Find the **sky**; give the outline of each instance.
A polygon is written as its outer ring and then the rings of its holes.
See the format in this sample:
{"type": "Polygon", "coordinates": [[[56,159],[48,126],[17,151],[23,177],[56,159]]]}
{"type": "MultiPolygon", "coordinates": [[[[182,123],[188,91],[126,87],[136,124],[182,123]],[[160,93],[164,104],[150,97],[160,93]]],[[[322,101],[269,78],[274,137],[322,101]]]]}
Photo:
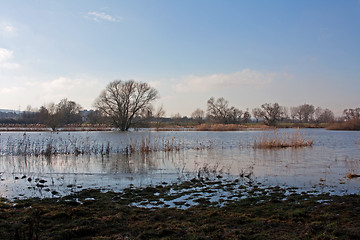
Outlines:
{"type": "Polygon", "coordinates": [[[276,103],[289,107],[306,103],[330,109],[339,114],[346,108],[360,107],[360,0],[272,0],[190,0],[172,1],[162,0],[132,1],[78,0],[74,1],[40,0],[0,0],[0,109],[24,110],[29,105],[35,108],[67,98],[78,103],[85,109],[92,109],[95,100],[108,83],[115,80],[134,80],[148,83],[159,91],[160,98],[155,102],[155,106],[163,106],[168,117],[177,114],[189,116],[197,107],[206,110],[207,99],[224,97],[231,105],[243,110],[259,107],[264,103],[276,103]]]}

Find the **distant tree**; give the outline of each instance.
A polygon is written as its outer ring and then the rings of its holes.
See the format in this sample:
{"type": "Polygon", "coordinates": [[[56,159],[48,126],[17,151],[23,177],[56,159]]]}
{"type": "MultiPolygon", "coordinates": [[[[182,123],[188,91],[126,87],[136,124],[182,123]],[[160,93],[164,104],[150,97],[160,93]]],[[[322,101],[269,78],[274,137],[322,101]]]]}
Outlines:
{"type": "Polygon", "coordinates": [[[207,105],[207,116],[210,121],[212,121],[220,123],[228,123],[228,118],[230,114],[230,110],[228,106],[228,101],[223,98],[219,98],[216,100],[212,97],[208,100],[207,105]]]}
{"type": "Polygon", "coordinates": [[[234,107],[231,107],[228,111],[226,121],[225,123],[233,124],[237,124],[241,122],[243,113],[243,111],[238,109],[234,107]]]}
{"type": "Polygon", "coordinates": [[[294,123],[297,118],[298,113],[299,111],[298,107],[290,107],[290,116],[292,121],[293,121],[294,123]]]}
{"type": "Polygon", "coordinates": [[[258,122],[261,117],[262,119],[262,110],[259,108],[255,108],[253,109],[252,110],[252,114],[255,119],[256,119],[256,122],[258,122]]]}
{"type": "Polygon", "coordinates": [[[160,127],[160,123],[161,123],[163,117],[165,116],[166,112],[162,104],[160,107],[158,107],[152,115],[153,118],[156,124],[156,126],[154,127],[158,128],[160,127]]]}
{"type": "Polygon", "coordinates": [[[245,109],[247,110],[243,113],[242,122],[245,123],[249,123],[251,120],[251,115],[248,109],[245,109]]]}
{"type": "Polygon", "coordinates": [[[47,124],[49,116],[49,112],[47,108],[45,106],[41,106],[39,110],[38,117],[38,122],[42,124],[47,124]]]}
{"type": "Polygon", "coordinates": [[[261,105],[261,116],[264,120],[264,124],[272,126],[276,125],[277,122],[283,119],[285,115],[285,111],[284,107],[282,107],[277,103],[272,104],[270,103],[266,103],[261,105]]]}
{"type": "Polygon", "coordinates": [[[57,115],[56,109],[57,109],[55,104],[53,103],[51,103],[46,107],[48,116],[47,115],[46,124],[54,131],[59,127],[61,123],[61,118],[60,120],[58,113],[57,115]]]}
{"type": "Polygon", "coordinates": [[[120,80],[114,81],[108,84],[106,88],[100,95],[96,100],[94,104],[96,108],[111,119],[114,127],[118,128],[122,131],[127,131],[130,127],[135,117],[141,112],[146,111],[150,108],[151,104],[154,100],[158,98],[158,94],[157,90],[151,87],[146,83],[141,82],[137,82],[130,80],[125,82],[120,80]]]}
{"type": "Polygon", "coordinates": [[[295,118],[297,120],[300,122],[308,122],[312,120],[313,120],[314,116],[315,110],[314,106],[309,104],[305,104],[295,107],[291,107],[290,110],[291,117],[294,122],[295,118]]]}
{"type": "Polygon", "coordinates": [[[37,109],[33,109],[29,104],[23,112],[22,111],[21,118],[23,123],[28,124],[34,124],[38,122],[38,115],[39,113],[37,109]]]}
{"type": "Polygon", "coordinates": [[[64,98],[56,105],[56,114],[59,121],[62,125],[68,124],[81,123],[82,119],[79,113],[82,108],[81,106],[73,101],[69,101],[68,99],[64,98]]]}
{"type": "Polygon", "coordinates": [[[200,124],[204,121],[205,113],[202,109],[198,108],[191,114],[191,117],[199,124],[200,124]]]}
{"type": "Polygon", "coordinates": [[[96,124],[100,124],[106,122],[106,121],[102,115],[100,111],[96,110],[95,111],[91,110],[85,117],[85,121],[88,123],[92,124],[92,125],[96,124]]]}
{"type": "Polygon", "coordinates": [[[65,98],[61,100],[58,104],[51,103],[46,106],[42,106],[39,110],[38,115],[38,122],[46,125],[50,127],[54,131],[59,127],[68,124],[81,123],[82,119],[79,113],[80,109],[81,111],[81,106],[73,101],[70,101],[65,98]]]}
{"type": "Polygon", "coordinates": [[[314,117],[315,115],[315,121],[318,123],[329,123],[334,121],[335,119],[334,113],[330,110],[328,109],[322,109],[321,107],[317,107],[315,110],[314,117]]]}
{"type": "Polygon", "coordinates": [[[240,123],[243,113],[244,112],[234,107],[229,107],[228,101],[221,97],[216,100],[213,97],[208,100],[207,105],[207,116],[208,120],[213,122],[225,124],[234,123],[240,123]]]}
{"type": "Polygon", "coordinates": [[[343,115],[346,121],[354,119],[360,119],[360,108],[356,108],[352,109],[348,108],[350,109],[346,109],[343,111],[343,115]]]}
{"type": "Polygon", "coordinates": [[[315,113],[315,109],[313,105],[307,104],[303,104],[298,107],[298,115],[301,116],[301,119],[298,119],[302,122],[308,122],[312,120],[313,118],[313,114],[315,113]]]}
{"type": "Polygon", "coordinates": [[[161,106],[157,108],[153,115],[153,117],[159,119],[164,117],[166,113],[166,112],[162,104],[161,106]]]}

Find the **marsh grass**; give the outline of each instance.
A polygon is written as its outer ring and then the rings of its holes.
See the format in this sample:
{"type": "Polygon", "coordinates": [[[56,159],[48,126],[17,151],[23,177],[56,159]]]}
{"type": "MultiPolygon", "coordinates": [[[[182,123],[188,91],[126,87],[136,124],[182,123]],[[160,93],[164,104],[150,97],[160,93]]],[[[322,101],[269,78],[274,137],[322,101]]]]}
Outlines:
{"type": "Polygon", "coordinates": [[[345,122],[339,122],[331,124],[327,127],[325,128],[328,130],[346,130],[351,131],[360,130],[360,119],[356,118],[345,122]]]}
{"type": "Polygon", "coordinates": [[[196,144],[189,146],[185,146],[183,138],[169,137],[161,137],[145,136],[139,139],[130,139],[126,142],[121,142],[113,145],[110,141],[104,142],[98,142],[94,139],[90,139],[89,137],[74,137],[69,134],[68,137],[46,137],[38,139],[31,139],[25,132],[22,137],[17,139],[10,137],[6,140],[0,143],[0,156],[43,156],[50,157],[54,155],[99,155],[120,154],[131,155],[136,153],[147,154],[158,152],[176,152],[187,149],[200,150],[211,149],[213,146],[211,142],[197,142],[196,144]]]}
{"type": "Polygon", "coordinates": [[[314,140],[311,138],[307,138],[305,137],[305,133],[297,129],[297,130],[294,134],[281,133],[277,130],[272,131],[272,133],[270,134],[266,132],[261,136],[255,139],[253,147],[256,149],[267,149],[286,148],[290,147],[294,148],[305,147],[311,147],[313,143],[314,140]]]}
{"type": "Polygon", "coordinates": [[[355,178],[359,178],[360,176],[359,174],[352,173],[348,173],[346,176],[346,178],[351,179],[355,178]]]}

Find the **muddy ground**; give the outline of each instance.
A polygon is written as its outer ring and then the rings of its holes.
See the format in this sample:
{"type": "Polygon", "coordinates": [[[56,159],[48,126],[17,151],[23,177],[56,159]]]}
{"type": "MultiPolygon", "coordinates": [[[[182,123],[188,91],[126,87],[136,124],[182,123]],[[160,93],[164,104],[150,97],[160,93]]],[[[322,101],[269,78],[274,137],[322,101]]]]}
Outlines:
{"type": "Polygon", "coordinates": [[[239,181],[193,179],[177,184],[169,184],[165,183],[144,188],[129,188],[117,193],[98,190],[84,190],[69,196],[48,199],[0,200],[0,239],[360,239],[360,195],[331,196],[330,194],[313,191],[303,192],[293,188],[267,187],[252,183],[245,185],[239,181]]]}

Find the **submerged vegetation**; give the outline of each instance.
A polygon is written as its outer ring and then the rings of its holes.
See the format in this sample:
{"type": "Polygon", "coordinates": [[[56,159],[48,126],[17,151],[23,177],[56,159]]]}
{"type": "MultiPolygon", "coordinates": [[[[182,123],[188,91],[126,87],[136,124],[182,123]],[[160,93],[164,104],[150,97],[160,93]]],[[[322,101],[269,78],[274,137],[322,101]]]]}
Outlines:
{"type": "Polygon", "coordinates": [[[283,133],[279,133],[279,131],[275,130],[270,135],[267,131],[261,136],[254,140],[254,148],[270,149],[275,148],[283,148],[292,147],[296,148],[301,147],[307,147],[312,146],[314,140],[310,138],[309,139],[305,138],[305,133],[300,131],[299,128],[295,133],[291,134],[283,133]]]}
{"type": "Polygon", "coordinates": [[[130,155],[135,153],[148,154],[154,152],[173,152],[188,149],[200,150],[209,149],[213,147],[211,142],[202,142],[200,141],[193,145],[189,146],[185,146],[182,138],[170,137],[144,136],[139,139],[129,139],[126,143],[120,142],[114,144],[109,141],[105,142],[99,142],[88,137],[74,137],[69,134],[68,137],[48,137],[37,139],[31,139],[30,136],[24,133],[22,138],[18,139],[13,139],[9,137],[6,142],[0,143],[3,147],[0,147],[0,155],[21,156],[43,156],[50,157],[54,155],[96,155],[123,154],[130,155]]]}
{"type": "Polygon", "coordinates": [[[359,197],[354,195],[342,196],[333,196],[311,192],[297,193],[297,189],[289,189],[277,187],[264,187],[257,185],[244,185],[236,181],[205,181],[199,178],[193,180],[171,185],[164,183],[160,185],[141,188],[129,188],[119,193],[111,192],[104,193],[99,190],[84,190],[76,194],[57,199],[33,199],[9,201],[5,199],[0,199],[0,239],[7,239],[296,239],[360,239],[360,213],[358,207],[360,203],[359,197]],[[223,190],[223,197],[212,199],[210,195],[223,190]],[[232,192],[227,196],[225,192],[232,192]],[[200,195],[197,189],[201,189],[200,195]]]}

